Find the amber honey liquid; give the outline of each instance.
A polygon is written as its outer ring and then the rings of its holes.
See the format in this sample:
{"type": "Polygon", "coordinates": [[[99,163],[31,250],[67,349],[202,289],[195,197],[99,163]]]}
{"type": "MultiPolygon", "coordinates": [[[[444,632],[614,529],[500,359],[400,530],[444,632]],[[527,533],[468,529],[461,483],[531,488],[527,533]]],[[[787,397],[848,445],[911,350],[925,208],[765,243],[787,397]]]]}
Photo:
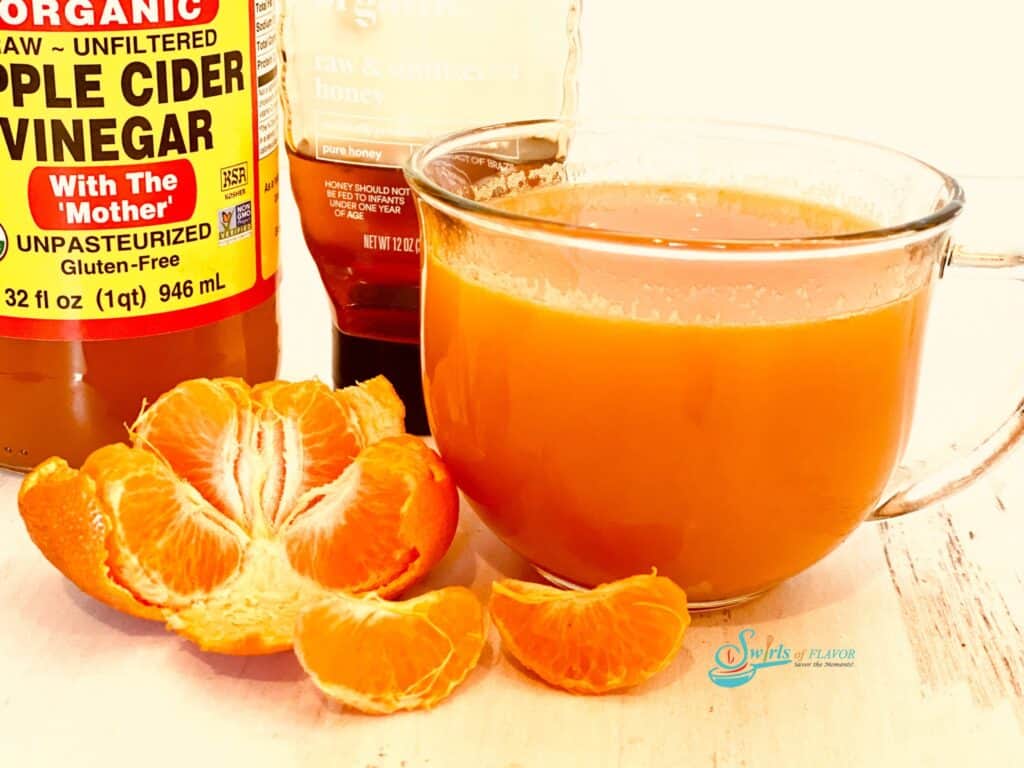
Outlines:
{"type": "MultiPolygon", "coordinates": [[[[685,587],[692,602],[723,600],[756,593],[807,567],[845,538],[879,497],[902,450],[911,421],[928,298],[927,284],[883,305],[834,315],[793,316],[784,321],[731,321],[726,302],[695,315],[647,314],[627,302],[605,307],[600,281],[622,281],[624,273],[588,274],[586,253],[570,263],[564,288],[552,287],[557,255],[532,253],[530,242],[490,239],[479,253],[462,251],[457,238],[427,242],[425,289],[425,384],[433,434],[456,480],[487,523],[513,548],[556,577],[587,586],[656,568],[685,587]]],[[[663,187],[579,185],[540,190],[498,201],[513,211],[591,226],[685,239],[781,238],[864,230],[871,223],[835,209],[737,191],[663,187]]],[[[786,265],[759,273],[783,294],[787,289],[786,265]]]]}
{"type": "Polygon", "coordinates": [[[419,224],[411,198],[403,192],[395,195],[397,189],[408,190],[401,169],[316,160],[289,148],[288,155],[293,193],[302,214],[302,225],[305,238],[335,310],[337,327],[346,333],[390,341],[419,344],[419,224]]]}
{"type": "Polygon", "coordinates": [[[300,212],[305,239],[331,301],[336,329],[335,376],[339,387],[385,372],[406,404],[406,427],[418,435],[428,432],[422,402],[419,342],[420,233],[418,219],[410,191],[400,168],[333,162],[311,158],[291,148],[288,153],[292,189],[300,212]],[[390,342],[393,346],[382,346],[374,342],[390,342]]]}

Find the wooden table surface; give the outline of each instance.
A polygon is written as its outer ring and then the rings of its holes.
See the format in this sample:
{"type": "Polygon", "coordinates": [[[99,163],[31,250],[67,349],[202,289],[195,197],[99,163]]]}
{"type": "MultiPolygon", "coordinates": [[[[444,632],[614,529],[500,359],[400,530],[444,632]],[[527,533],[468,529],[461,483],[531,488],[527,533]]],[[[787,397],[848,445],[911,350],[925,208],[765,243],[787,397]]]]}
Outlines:
{"type": "MultiPolygon", "coordinates": [[[[493,632],[482,662],[463,686],[436,710],[380,718],[342,711],[326,704],[289,653],[253,659],[206,655],[157,625],[125,617],[81,595],[33,549],[15,509],[18,475],[0,473],[0,766],[339,766],[343,768],[584,766],[588,768],[650,766],[1024,766],[1024,453],[1018,453],[972,489],[937,508],[886,524],[865,524],[825,561],[755,602],[736,609],[695,618],[679,657],[667,671],[641,688],[621,695],[575,697],[546,687],[520,671],[501,652],[493,632]],[[715,650],[748,626],[756,630],[755,647],[770,639],[810,658],[813,649],[853,649],[854,666],[787,666],[764,669],[748,684],[734,689],[717,688],[708,677],[715,650]]],[[[1024,317],[1019,284],[943,282],[933,315],[919,413],[911,451],[942,444],[980,417],[990,422],[1013,401],[1014,374],[1024,370],[1024,348],[999,349],[1024,317]]],[[[530,576],[529,569],[464,509],[456,544],[425,587],[454,583],[471,585],[483,597],[496,575],[530,576]]]]}

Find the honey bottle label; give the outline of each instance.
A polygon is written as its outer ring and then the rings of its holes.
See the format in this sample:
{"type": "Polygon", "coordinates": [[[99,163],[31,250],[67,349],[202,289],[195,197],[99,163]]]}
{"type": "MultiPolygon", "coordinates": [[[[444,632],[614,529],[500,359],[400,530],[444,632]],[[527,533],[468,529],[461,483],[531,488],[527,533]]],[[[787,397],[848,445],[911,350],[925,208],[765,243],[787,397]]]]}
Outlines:
{"type": "MultiPolygon", "coordinates": [[[[506,120],[569,115],[574,112],[580,0],[417,0],[413,2],[389,2],[385,0],[285,0],[281,38],[289,58],[284,81],[288,114],[287,137],[290,146],[304,156],[324,161],[400,168],[416,146],[431,137],[475,125],[506,120]]],[[[401,207],[397,202],[385,200],[382,205],[401,207]]],[[[372,202],[355,195],[354,202],[372,202]]]]}
{"type": "Polygon", "coordinates": [[[0,336],[44,340],[95,340],[125,338],[185,330],[244,312],[270,297],[276,288],[278,224],[278,69],[275,0],[0,0],[0,277],[0,336]]]}

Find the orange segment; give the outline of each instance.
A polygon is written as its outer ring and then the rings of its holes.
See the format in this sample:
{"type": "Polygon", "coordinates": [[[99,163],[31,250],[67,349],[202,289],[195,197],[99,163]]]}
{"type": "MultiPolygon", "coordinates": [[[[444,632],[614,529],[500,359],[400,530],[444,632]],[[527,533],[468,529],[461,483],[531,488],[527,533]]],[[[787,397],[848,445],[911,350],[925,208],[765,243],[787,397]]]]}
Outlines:
{"type": "Polygon", "coordinates": [[[485,642],[485,625],[482,607],[473,593],[464,587],[447,587],[404,602],[387,602],[374,597],[359,598],[341,595],[316,605],[300,614],[295,631],[295,651],[303,667],[325,694],[365,713],[383,714],[405,709],[430,708],[448,696],[477,664],[485,642]]]}
{"type": "MultiPolygon", "coordinates": [[[[251,506],[252,489],[240,487],[240,478],[246,459],[242,454],[253,441],[252,435],[255,423],[251,410],[248,386],[237,379],[200,380],[184,382],[163,395],[150,407],[143,412],[132,428],[134,445],[151,450],[163,457],[177,475],[195,487],[203,497],[224,514],[239,524],[248,527],[253,513],[251,506]]],[[[249,471],[246,484],[251,485],[255,480],[249,471]]]]}
{"type": "Polygon", "coordinates": [[[255,387],[251,394],[263,411],[260,440],[260,452],[277,460],[267,461],[267,477],[261,494],[265,517],[272,525],[280,522],[282,514],[291,510],[299,496],[308,490],[335,480],[365,446],[386,436],[403,432],[401,404],[389,383],[375,379],[370,386],[352,387],[337,393],[316,380],[296,383],[272,382],[255,387]],[[362,418],[369,412],[385,414],[376,418],[362,418]]]}
{"type": "Polygon", "coordinates": [[[405,407],[389,380],[382,375],[356,385],[334,391],[334,395],[346,410],[349,422],[356,425],[358,430],[364,436],[364,445],[374,443],[386,437],[404,433],[405,407]]]}
{"type": "Polygon", "coordinates": [[[47,559],[85,593],[112,607],[140,618],[162,619],[161,608],[140,602],[126,589],[112,579],[108,559],[107,540],[111,530],[110,520],[97,501],[94,479],[72,468],[61,458],[51,458],[41,464],[26,478],[21,487],[18,500],[20,511],[30,537],[47,559]]]}
{"type": "Polygon", "coordinates": [[[458,502],[455,487],[436,454],[414,436],[389,437],[366,448],[335,482],[312,491],[300,499],[281,533],[291,563],[297,571],[328,588],[359,592],[376,590],[385,595],[396,594],[426,573],[449,548],[456,527],[458,502]]]}
{"type": "Polygon", "coordinates": [[[510,655],[549,684],[577,693],[601,693],[642,683],[666,667],[680,649],[684,633],[690,622],[685,592],[669,579],[652,575],[640,575],[603,585],[588,591],[571,591],[507,578],[491,585],[490,614],[501,635],[504,647],[510,655]]]}
{"type": "Polygon", "coordinates": [[[97,497],[110,518],[112,539],[111,566],[115,579],[145,601],[168,607],[184,606],[217,588],[238,570],[242,557],[241,531],[187,484],[176,478],[170,468],[152,453],[115,443],[93,452],[81,469],[95,481],[97,497]]]}
{"type": "Polygon", "coordinates": [[[271,462],[261,498],[266,517],[274,526],[278,523],[280,511],[290,509],[301,494],[309,489],[332,481],[349,465],[362,446],[353,431],[341,406],[327,387],[320,382],[310,381],[296,384],[273,382],[255,389],[253,395],[265,408],[261,449],[273,455],[283,457],[283,461],[271,462]]]}

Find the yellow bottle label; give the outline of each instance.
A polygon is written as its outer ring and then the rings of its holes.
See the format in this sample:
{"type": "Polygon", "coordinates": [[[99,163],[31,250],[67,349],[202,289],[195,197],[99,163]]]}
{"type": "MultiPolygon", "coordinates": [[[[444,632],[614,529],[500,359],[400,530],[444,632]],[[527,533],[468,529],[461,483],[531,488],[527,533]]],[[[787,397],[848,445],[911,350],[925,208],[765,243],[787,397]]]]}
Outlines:
{"type": "Polygon", "coordinates": [[[36,339],[114,339],[177,331],[220,320],[255,306],[275,292],[278,254],[277,71],[275,0],[0,0],[0,336],[36,339]]]}

